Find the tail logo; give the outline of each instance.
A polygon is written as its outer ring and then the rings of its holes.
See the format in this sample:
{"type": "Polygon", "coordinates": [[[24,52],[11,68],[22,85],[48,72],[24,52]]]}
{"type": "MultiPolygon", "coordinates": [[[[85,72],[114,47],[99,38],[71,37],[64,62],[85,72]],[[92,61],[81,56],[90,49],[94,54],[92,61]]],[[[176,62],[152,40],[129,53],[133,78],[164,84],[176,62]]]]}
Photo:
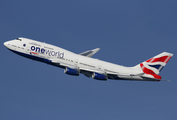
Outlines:
{"type": "Polygon", "coordinates": [[[140,64],[140,66],[143,72],[147,74],[152,75],[153,77],[157,79],[161,79],[161,77],[162,76],[158,75],[163,68],[170,59],[172,56],[168,55],[170,56],[165,56],[167,55],[164,56],[158,55],[140,64]]]}

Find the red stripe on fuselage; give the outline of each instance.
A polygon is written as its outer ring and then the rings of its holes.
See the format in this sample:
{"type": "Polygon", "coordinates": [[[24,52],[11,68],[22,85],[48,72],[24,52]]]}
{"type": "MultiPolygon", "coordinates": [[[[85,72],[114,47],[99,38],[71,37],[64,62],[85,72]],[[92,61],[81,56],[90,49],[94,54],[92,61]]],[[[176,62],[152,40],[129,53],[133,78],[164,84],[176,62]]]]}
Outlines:
{"type": "Polygon", "coordinates": [[[32,52],[30,52],[30,53],[38,55],[38,53],[32,52]]]}

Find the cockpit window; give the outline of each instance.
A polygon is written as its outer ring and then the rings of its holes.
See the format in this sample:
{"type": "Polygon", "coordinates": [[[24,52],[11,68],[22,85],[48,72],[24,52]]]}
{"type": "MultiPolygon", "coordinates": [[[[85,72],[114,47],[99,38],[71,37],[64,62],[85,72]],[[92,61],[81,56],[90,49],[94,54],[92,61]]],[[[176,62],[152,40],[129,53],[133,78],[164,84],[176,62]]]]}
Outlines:
{"type": "Polygon", "coordinates": [[[23,40],[19,38],[18,38],[15,39],[21,41],[23,40]]]}

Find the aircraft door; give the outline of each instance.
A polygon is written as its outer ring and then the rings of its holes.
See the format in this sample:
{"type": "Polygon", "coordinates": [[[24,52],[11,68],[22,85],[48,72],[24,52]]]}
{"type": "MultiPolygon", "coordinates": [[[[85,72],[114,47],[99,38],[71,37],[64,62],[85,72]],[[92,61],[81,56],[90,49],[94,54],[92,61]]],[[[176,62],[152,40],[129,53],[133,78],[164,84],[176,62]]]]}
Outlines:
{"type": "Polygon", "coordinates": [[[98,66],[98,70],[102,70],[102,68],[99,64],[98,66]]]}
{"type": "Polygon", "coordinates": [[[30,50],[31,51],[28,47],[26,50],[27,55],[28,54],[30,54],[30,50]]]}
{"type": "Polygon", "coordinates": [[[104,69],[104,67],[103,69],[101,65],[98,65],[98,70],[104,72],[105,72],[104,69]]]}
{"type": "Polygon", "coordinates": [[[76,67],[77,66],[79,62],[76,58],[75,63],[76,67]]]}

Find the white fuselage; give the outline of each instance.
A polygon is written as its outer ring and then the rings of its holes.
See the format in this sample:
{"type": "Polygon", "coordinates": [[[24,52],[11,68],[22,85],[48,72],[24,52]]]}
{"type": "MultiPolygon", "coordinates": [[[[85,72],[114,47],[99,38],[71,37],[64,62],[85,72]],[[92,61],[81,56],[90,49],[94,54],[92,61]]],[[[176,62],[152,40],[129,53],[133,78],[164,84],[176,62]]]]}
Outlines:
{"type": "Polygon", "coordinates": [[[106,72],[124,73],[127,74],[138,74],[138,70],[137,72],[133,67],[126,67],[103,61],[101,60],[88,57],[77,54],[74,53],[56,46],[45,43],[23,38],[23,40],[21,41],[15,40],[6,42],[7,45],[9,49],[26,54],[44,58],[49,59],[54,59],[64,63],[74,65],[78,67],[82,67],[94,69],[102,70],[106,72]],[[30,52],[34,52],[39,54],[38,55],[34,54],[30,54],[30,52]],[[41,50],[43,47],[45,50],[46,51],[42,53],[41,50]],[[23,45],[26,44],[26,46],[23,45]]]}
{"type": "Polygon", "coordinates": [[[97,72],[105,75],[109,74],[112,76],[117,75],[116,77],[109,77],[109,79],[121,79],[138,80],[142,80],[142,78],[138,76],[134,76],[134,75],[143,73],[141,69],[136,69],[139,67],[126,67],[107,62],[97,59],[92,58],[78,54],[77,54],[53,45],[42,42],[37,41],[25,38],[19,38],[17,39],[5,42],[4,45],[10,50],[18,54],[26,57],[32,59],[51,64],[60,67],[64,68],[68,67],[70,68],[79,69],[79,72],[82,73],[88,77],[91,77],[91,75],[87,75],[88,72],[92,73],[97,72]],[[118,77],[118,75],[121,76],[123,77],[118,77]]]}

